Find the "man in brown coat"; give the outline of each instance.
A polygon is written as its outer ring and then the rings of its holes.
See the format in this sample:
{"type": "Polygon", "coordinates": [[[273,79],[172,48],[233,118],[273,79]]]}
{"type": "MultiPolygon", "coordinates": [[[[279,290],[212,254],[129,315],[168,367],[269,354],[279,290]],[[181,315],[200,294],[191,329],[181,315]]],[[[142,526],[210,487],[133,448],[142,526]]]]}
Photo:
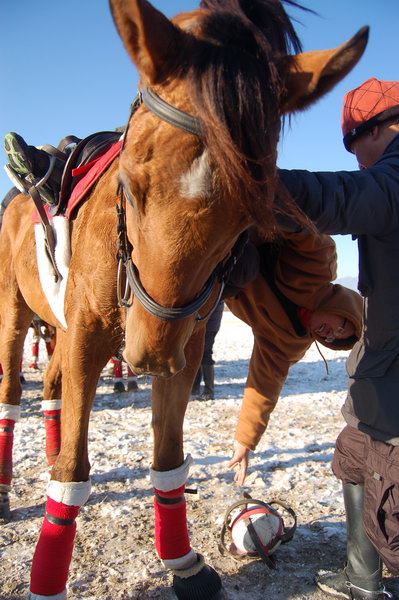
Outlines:
{"type": "Polygon", "coordinates": [[[226,298],[226,303],[232,312],[252,328],[254,336],[254,343],[244,395],[235,435],[236,442],[234,455],[227,467],[236,469],[235,479],[239,485],[243,484],[247,472],[249,452],[255,449],[267,427],[270,415],[276,404],[290,367],[301,359],[314,341],[336,350],[349,350],[360,337],[362,328],[362,299],[358,293],[340,285],[331,283],[336,277],[336,249],[334,241],[328,235],[304,234],[286,234],[270,257],[270,246],[266,245],[258,248],[260,255],[260,274],[234,297],[226,298]]]}

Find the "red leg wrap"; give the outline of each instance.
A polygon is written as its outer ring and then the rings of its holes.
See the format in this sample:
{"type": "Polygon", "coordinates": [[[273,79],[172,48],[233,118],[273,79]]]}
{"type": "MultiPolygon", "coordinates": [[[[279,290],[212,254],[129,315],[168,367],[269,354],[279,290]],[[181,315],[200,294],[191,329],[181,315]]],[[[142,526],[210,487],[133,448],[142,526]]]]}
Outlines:
{"type": "Polygon", "coordinates": [[[46,349],[48,357],[49,359],[52,356],[53,352],[53,348],[51,342],[51,341],[46,339],[45,343],[46,347],[46,349]]]}
{"type": "Polygon", "coordinates": [[[118,359],[113,359],[113,372],[114,378],[118,379],[122,379],[123,377],[122,369],[122,365],[121,361],[117,360],[118,359]]]}
{"type": "Polygon", "coordinates": [[[14,429],[15,421],[10,419],[0,419],[0,484],[10,485],[12,478],[12,454],[14,434],[14,429]]]}
{"type": "Polygon", "coordinates": [[[35,594],[49,596],[60,593],[65,589],[73,550],[76,527],[75,520],[79,511],[79,507],[69,506],[55,501],[47,496],[46,509],[46,515],[43,522],[38,542],[35,551],[32,564],[30,591],[35,594]]]}
{"type": "MultiPolygon", "coordinates": [[[[32,344],[31,361],[29,365],[29,368],[37,369],[38,367],[39,344],[39,342],[38,341],[34,341],[32,344]]],[[[21,369],[22,371],[22,367],[21,365],[21,369]]]]}
{"type": "Polygon", "coordinates": [[[127,369],[127,374],[128,378],[135,378],[136,376],[136,375],[132,370],[128,364],[127,369]]]}
{"type": "Polygon", "coordinates": [[[60,423],[61,409],[55,410],[44,410],[43,412],[45,421],[46,443],[46,454],[48,465],[53,465],[60,451],[61,439],[60,423]]]}
{"type": "Polygon", "coordinates": [[[186,510],[186,502],[184,496],[185,484],[179,488],[169,492],[165,492],[154,489],[156,495],[154,499],[155,521],[155,543],[158,556],[162,559],[174,559],[182,557],[189,553],[190,549],[190,544],[187,527],[186,510]],[[176,499],[181,498],[177,503],[163,503],[162,498],[169,499],[176,499]]]}

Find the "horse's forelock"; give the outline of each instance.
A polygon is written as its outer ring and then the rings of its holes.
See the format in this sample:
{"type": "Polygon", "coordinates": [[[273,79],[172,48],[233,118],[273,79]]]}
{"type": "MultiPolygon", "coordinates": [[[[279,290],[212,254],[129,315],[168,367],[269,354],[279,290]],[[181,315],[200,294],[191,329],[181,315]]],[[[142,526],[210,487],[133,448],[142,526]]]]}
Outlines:
{"type": "Polygon", "coordinates": [[[216,165],[223,185],[227,192],[236,198],[250,215],[258,221],[272,223],[272,200],[275,184],[276,147],[280,123],[280,100],[285,74],[281,72],[284,57],[288,54],[289,39],[295,46],[299,45],[291,23],[280,2],[273,0],[223,0],[202,0],[201,5],[205,14],[201,27],[201,41],[197,54],[192,58],[189,76],[194,102],[204,124],[206,142],[211,158],[216,165]]]}
{"type": "MultiPolygon", "coordinates": [[[[214,13],[219,12],[234,14],[249,21],[267,38],[273,46],[275,50],[279,47],[281,52],[297,52],[301,51],[301,43],[291,22],[280,0],[202,0],[199,5],[202,9],[210,11],[214,13]]],[[[284,3],[300,9],[309,11],[294,0],[283,0],[284,3]]]]}

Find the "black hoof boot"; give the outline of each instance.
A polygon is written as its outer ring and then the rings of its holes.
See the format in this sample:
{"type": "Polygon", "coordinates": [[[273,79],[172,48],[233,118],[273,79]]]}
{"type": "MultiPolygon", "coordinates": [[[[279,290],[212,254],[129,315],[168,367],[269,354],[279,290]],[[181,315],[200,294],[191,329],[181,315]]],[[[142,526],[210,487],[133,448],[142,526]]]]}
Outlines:
{"type": "Polygon", "coordinates": [[[208,565],[204,565],[202,569],[196,574],[186,578],[174,575],[173,580],[173,587],[176,595],[179,600],[222,600],[225,598],[220,577],[216,571],[208,565]]]}
{"type": "Polygon", "coordinates": [[[129,381],[127,385],[127,388],[128,392],[137,391],[138,389],[138,385],[136,381],[129,381]]]}
{"type": "Polygon", "coordinates": [[[123,383],[121,382],[115,382],[113,387],[113,391],[116,393],[120,393],[125,392],[125,388],[123,383]]]}
{"type": "Polygon", "coordinates": [[[9,522],[11,518],[11,514],[10,507],[9,497],[7,492],[1,493],[0,494],[0,524],[2,523],[4,524],[9,522]]]}

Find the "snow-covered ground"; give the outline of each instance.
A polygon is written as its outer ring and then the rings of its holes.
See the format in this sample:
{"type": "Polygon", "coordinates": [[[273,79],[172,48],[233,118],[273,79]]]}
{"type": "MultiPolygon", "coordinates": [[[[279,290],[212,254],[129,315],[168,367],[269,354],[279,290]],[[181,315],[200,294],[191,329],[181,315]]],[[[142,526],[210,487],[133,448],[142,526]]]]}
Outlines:
{"type": "MultiPolygon", "coordinates": [[[[185,422],[185,449],[195,460],[187,485],[198,490],[198,495],[187,495],[189,527],[192,545],[221,574],[228,600],[322,600],[311,579],[318,568],[340,567],[345,557],[344,511],[339,484],[331,473],[330,464],[336,437],[343,425],[340,409],[346,394],[345,352],[322,351],[328,363],[329,374],[315,346],[310,349],[303,360],[292,368],[268,429],[251,461],[245,488],[240,490],[233,482],[233,474],[225,469],[232,452],[234,429],[240,405],[252,343],[252,331],[229,312],[225,312],[215,346],[216,399],[208,402],[190,401],[185,422]],[[298,528],[292,541],[280,547],[276,553],[277,568],[271,571],[260,561],[238,562],[219,553],[218,542],[225,510],[240,497],[245,489],[255,498],[268,501],[276,498],[289,504],[298,516],[298,528]]],[[[173,599],[171,575],[163,570],[153,548],[152,492],[148,476],[152,450],[151,437],[150,380],[139,379],[139,392],[114,395],[111,378],[103,376],[100,380],[90,425],[90,453],[93,488],[91,497],[78,518],[78,528],[69,582],[70,599],[114,600],[173,599]]],[[[23,599],[28,587],[30,565],[43,514],[46,474],[43,427],[40,410],[41,392],[41,372],[31,372],[25,367],[27,381],[22,398],[22,417],[15,430],[14,480],[11,498],[13,513],[11,522],[0,527],[0,600],[23,599]]]]}

